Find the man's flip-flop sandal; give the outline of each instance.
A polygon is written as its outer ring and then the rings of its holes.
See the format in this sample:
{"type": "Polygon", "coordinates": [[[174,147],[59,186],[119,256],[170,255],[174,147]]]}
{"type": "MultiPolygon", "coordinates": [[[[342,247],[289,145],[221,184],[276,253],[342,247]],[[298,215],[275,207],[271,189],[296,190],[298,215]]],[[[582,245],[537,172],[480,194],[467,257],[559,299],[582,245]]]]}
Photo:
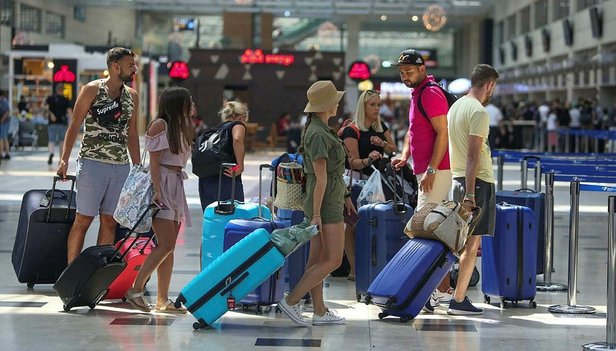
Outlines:
{"type": "Polygon", "coordinates": [[[168,299],[163,305],[155,309],[156,312],[173,313],[179,313],[183,314],[187,312],[187,309],[183,307],[179,307],[179,308],[175,307],[174,303],[172,300],[168,299]]]}
{"type": "Polygon", "coordinates": [[[150,312],[151,308],[144,295],[144,294],[143,290],[142,292],[127,292],[126,297],[125,295],[126,300],[130,303],[132,307],[140,311],[145,312],[150,312]]]}

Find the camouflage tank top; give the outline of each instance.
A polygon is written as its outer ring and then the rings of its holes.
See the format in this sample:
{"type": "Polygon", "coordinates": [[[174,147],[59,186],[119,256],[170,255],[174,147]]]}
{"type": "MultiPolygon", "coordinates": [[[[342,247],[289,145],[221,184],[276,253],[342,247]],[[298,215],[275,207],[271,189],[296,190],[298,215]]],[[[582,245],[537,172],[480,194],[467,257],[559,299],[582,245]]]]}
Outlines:
{"type": "Polygon", "coordinates": [[[130,93],[124,84],[120,96],[114,100],[109,96],[105,79],[98,80],[98,93],[94,99],[85,119],[85,131],[83,135],[79,158],[95,160],[106,163],[119,164],[125,164],[129,162],[127,151],[128,128],[130,119],[134,108],[134,104],[130,93]]]}

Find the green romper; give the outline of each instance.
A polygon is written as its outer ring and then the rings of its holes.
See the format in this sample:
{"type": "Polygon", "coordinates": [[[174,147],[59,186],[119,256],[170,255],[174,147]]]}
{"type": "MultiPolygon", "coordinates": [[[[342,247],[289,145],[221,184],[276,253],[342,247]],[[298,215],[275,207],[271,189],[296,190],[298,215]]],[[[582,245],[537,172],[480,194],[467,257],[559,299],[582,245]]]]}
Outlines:
{"type": "Polygon", "coordinates": [[[313,215],[313,197],[316,180],[313,164],[312,162],[324,158],[327,162],[327,184],[321,206],[321,218],[323,224],[331,224],[343,222],[344,200],[344,196],[346,192],[346,188],[343,180],[345,155],[344,147],[341,140],[333,130],[317,117],[312,117],[305,134],[303,143],[304,149],[303,153],[304,159],[304,171],[306,174],[306,192],[304,195],[304,210],[306,218],[311,219],[313,215]]]}

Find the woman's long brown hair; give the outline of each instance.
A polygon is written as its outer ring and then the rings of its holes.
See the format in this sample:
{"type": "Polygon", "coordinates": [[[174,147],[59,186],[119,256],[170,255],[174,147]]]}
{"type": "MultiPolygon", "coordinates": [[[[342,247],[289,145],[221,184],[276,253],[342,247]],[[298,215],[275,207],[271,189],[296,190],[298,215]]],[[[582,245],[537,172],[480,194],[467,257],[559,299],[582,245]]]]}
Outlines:
{"type": "Polygon", "coordinates": [[[190,93],[186,88],[180,87],[169,87],[164,90],[159,99],[158,111],[157,118],[163,119],[167,123],[168,129],[167,133],[170,150],[173,154],[178,154],[186,150],[191,150],[194,137],[194,129],[192,125],[190,116],[192,105],[192,101],[190,93]]]}

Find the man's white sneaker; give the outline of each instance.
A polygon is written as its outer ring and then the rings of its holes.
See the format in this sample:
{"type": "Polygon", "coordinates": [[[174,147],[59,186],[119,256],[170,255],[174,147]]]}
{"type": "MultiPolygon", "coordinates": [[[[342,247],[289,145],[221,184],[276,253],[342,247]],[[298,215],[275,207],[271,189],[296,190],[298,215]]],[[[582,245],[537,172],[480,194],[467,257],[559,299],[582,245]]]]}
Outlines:
{"type": "Polygon", "coordinates": [[[281,311],[294,322],[298,325],[303,326],[309,326],[309,322],[303,317],[302,312],[302,307],[300,303],[294,305],[290,305],[286,302],[286,298],[282,298],[278,303],[278,306],[281,311]]]}
{"type": "Polygon", "coordinates": [[[339,324],[345,324],[346,319],[343,317],[338,315],[335,311],[327,309],[327,310],[323,316],[319,316],[315,313],[313,316],[312,323],[314,325],[339,324]]]}
{"type": "Polygon", "coordinates": [[[437,304],[442,303],[449,303],[453,297],[454,292],[453,289],[449,288],[446,292],[441,292],[437,289],[436,288],[434,295],[433,293],[433,297],[437,302],[437,304]]]}

